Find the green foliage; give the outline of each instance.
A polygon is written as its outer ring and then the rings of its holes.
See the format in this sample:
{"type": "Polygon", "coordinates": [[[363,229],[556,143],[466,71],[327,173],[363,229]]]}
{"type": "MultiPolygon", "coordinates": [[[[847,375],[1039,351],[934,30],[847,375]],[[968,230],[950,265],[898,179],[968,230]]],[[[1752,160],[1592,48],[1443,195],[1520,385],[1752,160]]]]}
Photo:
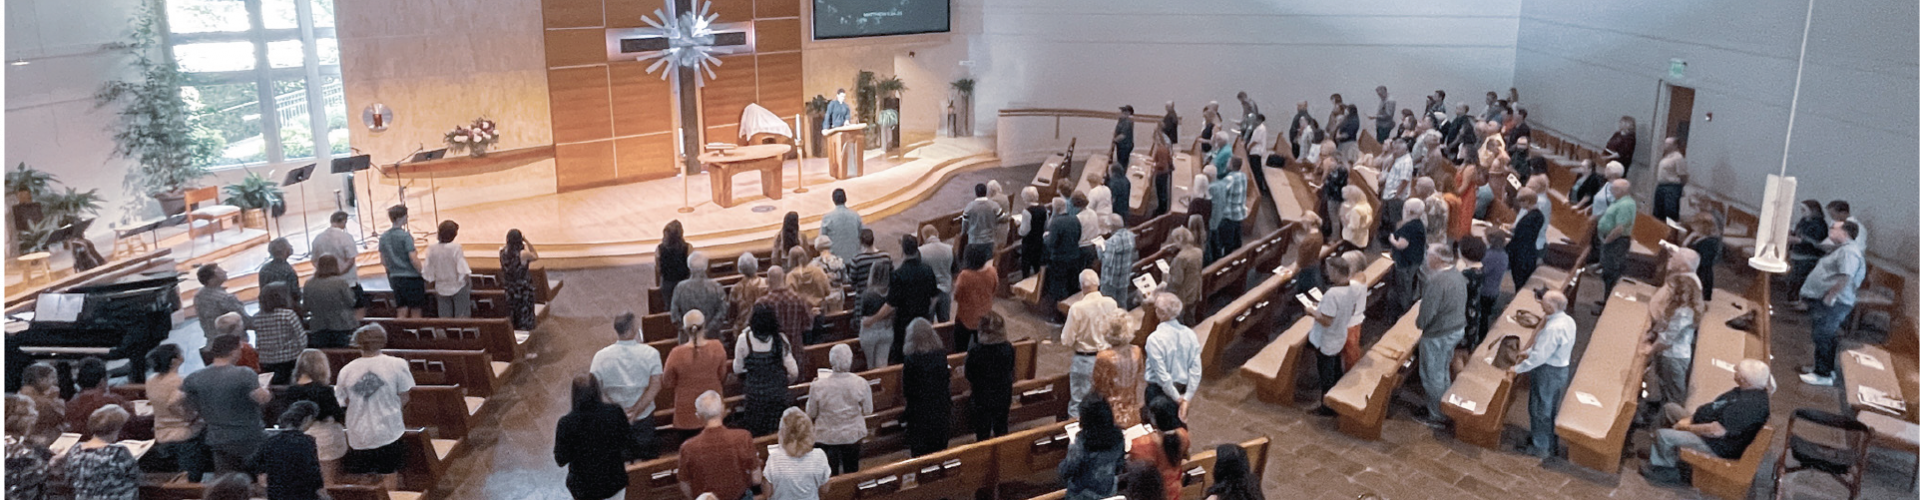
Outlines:
{"type": "Polygon", "coordinates": [[[874,85],[876,90],[880,95],[888,97],[893,97],[908,89],[904,82],[896,75],[878,81],[874,85]]]}
{"type": "Polygon", "coordinates": [[[314,143],[314,138],[307,125],[300,123],[295,123],[280,127],[279,133],[283,151],[283,157],[288,159],[309,158],[313,157],[314,143]]]}
{"type": "Polygon", "coordinates": [[[6,190],[11,193],[24,191],[30,193],[32,197],[37,198],[46,193],[53,183],[59,181],[51,174],[29,167],[22,161],[17,165],[16,169],[7,171],[5,178],[6,190]]]}
{"type": "Polygon", "coordinates": [[[805,110],[808,115],[824,115],[831,101],[822,95],[816,95],[805,103],[805,110]]]}
{"type": "Polygon", "coordinates": [[[876,117],[879,94],[875,84],[875,74],[870,71],[862,71],[857,74],[855,89],[856,113],[862,123],[872,123],[876,117]]]}
{"type": "Polygon", "coordinates": [[[51,217],[34,222],[16,232],[14,239],[19,253],[23,254],[43,251],[48,249],[50,243],[49,236],[63,225],[51,217]]]}
{"type": "Polygon", "coordinates": [[[227,196],[223,203],[245,209],[256,209],[269,208],[280,205],[283,201],[283,192],[279,185],[270,179],[257,173],[251,172],[237,183],[224,186],[223,190],[227,196]]]}
{"type": "Polygon", "coordinates": [[[881,127],[891,129],[899,124],[899,111],[892,109],[885,109],[879,113],[876,121],[881,127]]]}
{"type": "Polygon", "coordinates": [[[63,193],[48,193],[38,198],[47,219],[56,221],[63,225],[73,223],[91,216],[97,215],[104,200],[98,193],[98,189],[91,189],[85,192],[80,192],[68,186],[63,193]]]}
{"type": "Polygon", "coordinates": [[[975,80],[971,78],[961,78],[950,83],[950,87],[963,97],[970,97],[974,90],[975,80]]]}
{"type": "Polygon", "coordinates": [[[119,105],[119,124],[114,134],[115,145],[114,154],[137,162],[125,181],[126,188],[147,195],[178,191],[188,187],[207,174],[206,164],[221,151],[209,149],[212,141],[196,140],[190,111],[181,93],[182,76],[169,59],[161,56],[164,12],[160,0],[146,0],[133,18],[131,32],[127,41],[108,44],[105,49],[128,53],[139,76],[137,80],[108,81],[95,95],[96,107],[119,105]]]}

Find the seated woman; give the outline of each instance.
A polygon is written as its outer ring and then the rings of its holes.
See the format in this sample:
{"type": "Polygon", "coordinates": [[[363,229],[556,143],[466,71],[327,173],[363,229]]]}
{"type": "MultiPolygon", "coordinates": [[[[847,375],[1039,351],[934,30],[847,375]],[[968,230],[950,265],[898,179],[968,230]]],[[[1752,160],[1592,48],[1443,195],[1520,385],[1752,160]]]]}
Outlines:
{"type": "Polygon", "coordinates": [[[73,500],[134,500],[138,498],[140,478],[136,459],[125,446],[117,443],[122,428],[131,415],[119,405],[105,405],[88,415],[86,431],[92,435],[90,439],[74,444],[54,460],[52,469],[66,480],[72,490],[73,500]]]}

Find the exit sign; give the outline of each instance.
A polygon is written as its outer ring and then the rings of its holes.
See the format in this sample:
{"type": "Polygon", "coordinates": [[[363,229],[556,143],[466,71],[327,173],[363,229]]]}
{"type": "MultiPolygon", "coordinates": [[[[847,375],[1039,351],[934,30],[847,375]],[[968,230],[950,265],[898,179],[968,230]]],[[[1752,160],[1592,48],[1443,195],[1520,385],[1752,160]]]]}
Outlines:
{"type": "Polygon", "coordinates": [[[1683,59],[1674,58],[1669,60],[1669,78],[1677,80],[1685,78],[1685,73],[1687,64],[1683,59]]]}

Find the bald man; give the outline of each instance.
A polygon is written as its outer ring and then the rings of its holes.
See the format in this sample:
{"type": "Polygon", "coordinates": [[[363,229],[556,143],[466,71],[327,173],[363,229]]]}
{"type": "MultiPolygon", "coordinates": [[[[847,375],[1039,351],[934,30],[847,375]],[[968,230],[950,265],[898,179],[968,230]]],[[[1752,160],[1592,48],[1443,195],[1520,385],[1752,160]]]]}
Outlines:
{"type": "Polygon", "coordinates": [[[1774,386],[1767,363],[1753,359],[1745,359],[1735,369],[1737,386],[1695,410],[1691,417],[1680,420],[1672,428],[1656,430],[1648,462],[1639,470],[1651,483],[1684,484],[1684,479],[1677,467],[1680,449],[1690,449],[1711,453],[1723,459],[1738,459],[1755,439],[1758,432],[1768,421],[1770,410],[1769,396],[1774,386]]]}
{"type": "Polygon", "coordinates": [[[1599,237],[1600,261],[1601,268],[1600,275],[1604,282],[1603,295],[1592,311],[1596,315],[1603,309],[1615,285],[1624,272],[1627,259],[1631,248],[1633,227],[1637,214],[1637,204],[1630,194],[1631,185],[1627,179],[1615,179],[1609,187],[1615,199],[1597,219],[1595,227],[1599,237]]]}

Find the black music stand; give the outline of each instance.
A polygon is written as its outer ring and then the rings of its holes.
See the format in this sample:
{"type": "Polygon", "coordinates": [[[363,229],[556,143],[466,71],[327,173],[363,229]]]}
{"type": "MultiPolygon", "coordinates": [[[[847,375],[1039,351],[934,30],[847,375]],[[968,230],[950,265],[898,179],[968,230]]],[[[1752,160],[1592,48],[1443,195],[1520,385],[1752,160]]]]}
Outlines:
{"type": "MultiPolygon", "coordinates": [[[[354,156],[333,159],[330,165],[330,172],[334,174],[351,174],[355,172],[367,170],[371,167],[371,156],[363,154],[354,156]]],[[[360,205],[356,202],[354,205],[357,218],[362,222],[366,221],[364,214],[360,213],[360,205]]],[[[371,178],[367,184],[367,202],[372,203],[371,178]]],[[[356,224],[356,228],[361,232],[359,239],[364,243],[366,232],[360,224],[356,224]]]]}
{"type": "MultiPolygon", "coordinates": [[[[403,178],[402,165],[437,160],[444,158],[448,152],[448,148],[440,148],[432,150],[420,151],[412,155],[408,159],[398,162],[394,166],[394,172],[396,183],[400,185],[399,195],[401,204],[406,204],[406,184],[403,178]]],[[[430,192],[434,192],[434,203],[433,218],[428,221],[438,219],[437,206],[437,176],[430,175],[430,192]]],[[[430,234],[435,230],[428,228],[426,234],[430,234]]]]}
{"type": "Polygon", "coordinates": [[[433,150],[419,152],[412,156],[407,162],[419,162],[435,160],[444,158],[448,151],[447,147],[433,150]]]}
{"type": "Polygon", "coordinates": [[[311,239],[307,195],[304,182],[310,179],[317,167],[317,163],[289,170],[281,186],[291,186],[300,183],[302,194],[302,224],[303,234],[309,244],[309,251],[301,256],[311,254],[311,239]]]}

